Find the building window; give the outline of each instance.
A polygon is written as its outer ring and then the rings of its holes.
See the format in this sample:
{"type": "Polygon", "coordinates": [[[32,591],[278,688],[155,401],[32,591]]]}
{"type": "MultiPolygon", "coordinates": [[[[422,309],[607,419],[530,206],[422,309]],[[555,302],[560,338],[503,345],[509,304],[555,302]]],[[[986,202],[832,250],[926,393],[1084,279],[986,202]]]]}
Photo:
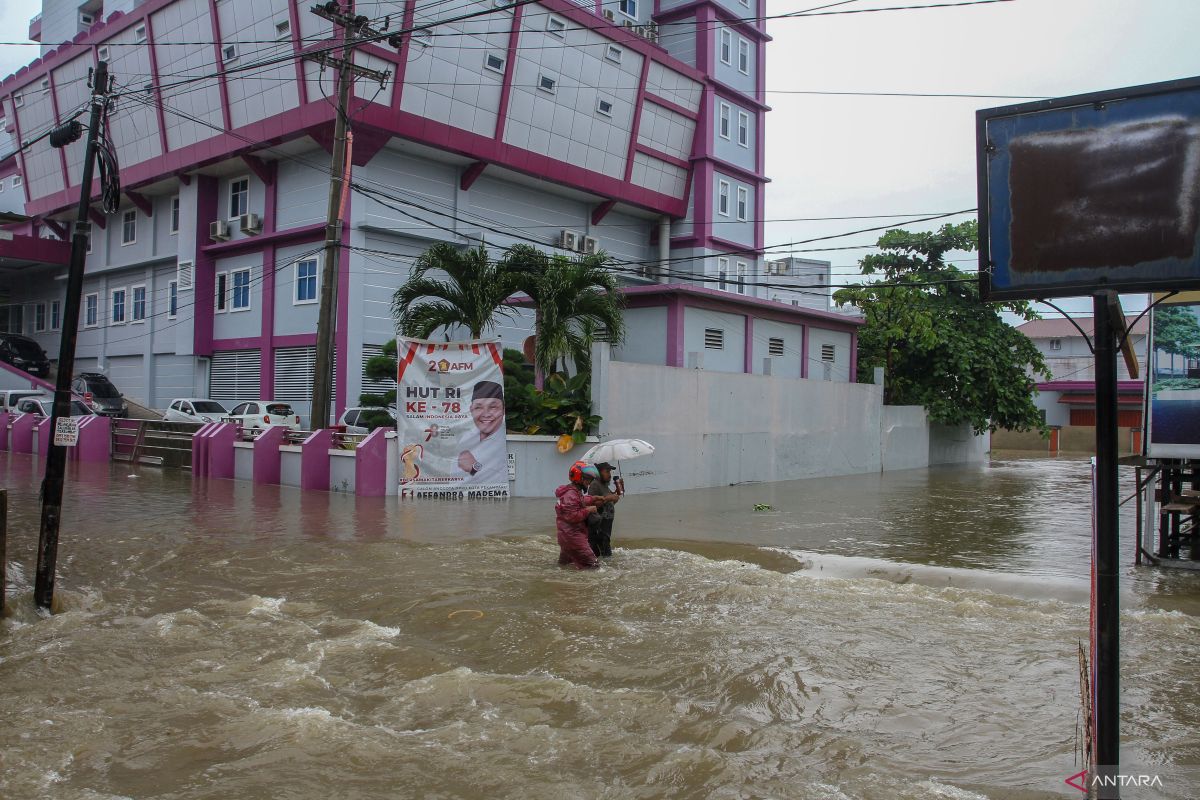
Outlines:
{"type": "Polygon", "coordinates": [[[295,265],[295,291],[294,304],[308,304],[317,302],[317,273],[318,263],[315,258],[301,261],[295,265]]]}
{"type": "Polygon", "coordinates": [[[84,296],[84,327],[96,327],[98,323],[98,294],[94,293],[84,296]]]}
{"type": "Polygon", "coordinates": [[[738,144],[743,147],[748,147],[749,133],[749,114],[740,110],[738,113],[738,144]]]}
{"type": "Polygon", "coordinates": [[[730,127],[731,107],[727,103],[721,102],[719,105],[719,135],[725,139],[730,139],[730,127]]]}
{"type": "Polygon", "coordinates": [[[170,319],[176,319],[178,311],[178,282],[174,280],[168,283],[168,298],[167,317],[170,319]]]}
{"type": "Polygon", "coordinates": [[[216,273],[215,280],[215,292],[214,309],[215,313],[222,313],[227,311],[228,299],[228,273],[216,273]]]}
{"type": "Polygon", "coordinates": [[[122,246],[130,245],[136,242],[137,214],[136,210],[132,209],[124,212],[122,219],[122,246]]]}
{"type": "Polygon", "coordinates": [[[23,184],[23,177],[20,175],[14,175],[11,179],[11,185],[13,189],[20,188],[23,184]]]}
{"type": "Polygon", "coordinates": [[[290,38],[290,20],[283,20],[277,21],[275,26],[277,35],[277,39],[282,40],[290,38]]]}
{"type": "Polygon", "coordinates": [[[546,29],[550,33],[560,38],[565,38],[565,32],[568,24],[562,19],[554,16],[548,16],[546,29]]]}
{"type": "Polygon", "coordinates": [[[603,98],[598,98],[596,112],[604,116],[611,117],[613,109],[613,102],[603,98]]]}
{"type": "Polygon", "coordinates": [[[488,53],[485,57],[485,68],[498,73],[503,73],[505,64],[505,58],[493,53],[488,53]]]}
{"type": "Polygon", "coordinates": [[[48,78],[45,78],[40,81],[41,92],[44,97],[50,93],[50,82],[48,78]]]}
{"type": "Polygon", "coordinates": [[[170,234],[177,234],[179,231],[180,215],[180,199],[178,195],[172,198],[171,207],[170,234]]]}
{"type": "Polygon", "coordinates": [[[231,220],[234,220],[248,212],[248,202],[249,182],[249,178],[240,178],[231,181],[229,189],[229,215],[231,220]]]}
{"type": "Polygon", "coordinates": [[[729,260],[726,258],[718,258],[718,288],[723,291],[727,289],[727,278],[729,266],[729,260]]]}
{"type": "Polygon", "coordinates": [[[750,45],[748,41],[739,37],[738,46],[738,71],[745,75],[750,75],[750,45]]]}
{"type": "Polygon", "coordinates": [[[615,45],[609,44],[606,49],[605,58],[614,63],[621,63],[623,52],[621,48],[615,45]]]}
{"type": "Polygon", "coordinates": [[[131,322],[144,322],[147,316],[146,301],[146,287],[144,285],[131,287],[132,295],[131,322]]]}
{"type": "Polygon", "coordinates": [[[1049,350],[1062,350],[1062,343],[1061,339],[1051,339],[1049,343],[1049,350]]]}
{"type": "Polygon", "coordinates": [[[704,345],[706,350],[724,350],[724,329],[705,328],[704,333],[704,345]]]}
{"type": "Polygon", "coordinates": [[[729,216],[730,196],[730,185],[728,181],[719,180],[718,203],[718,213],[723,216],[729,216]]]}
{"type": "Polygon", "coordinates": [[[50,303],[50,329],[53,331],[57,331],[61,329],[61,301],[55,300],[50,303]]]}
{"type": "Polygon", "coordinates": [[[246,310],[250,309],[250,284],[251,272],[248,268],[232,272],[232,287],[231,310],[235,311],[246,310]]]}
{"type": "Polygon", "coordinates": [[[110,48],[106,45],[102,45],[97,48],[97,59],[100,61],[110,61],[110,48]]]}
{"type": "Polygon", "coordinates": [[[16,108],[21,108],[24,104],[24,97],[23,93],[19,92],[14,92],[12,96],[13,100],[13,103],[16,108]]]}
{"type": "Polygon", "coordinates": [[[768,355],[771,357],[780,357],[784,355],[785,349],[784,339],[780,338],[772,337],[768,339],[768,355]]]}
{"type": "Polygon", "coordinates": [[[546,74],[540,74],[539,76],[538,89],[551,94],[556,94],[556,79],[546,74]]]}
{"type": "Polygon", "coordinates": [[[821,344],[821,361],[827,363],[833,363],[836,359],[836,346],[833,344],[821,344]]]}
{"type": "Polygon", "coordinates": [[[748,192],[747,188],[739,186],[737,190],[737,219],[740,221],[748,221],[748,192]]]}
{"type": "Polygon", "coordinates": [[[80,11],[78,19],[81,26],[87,28],[94,24],[95,18],[91,13],[80,11]]]}
{"type": "Polygon", "coordinates": [[[621,13],[633,19],[637,20],[637,0],[619,0],[618,8],[621,13]]]}
{"type": "Polygon", "coordinates": [[[747,272],[747,263],[738,261],[737,264],[737,292],[740,294],[745,294],[746,287],[745,284],[747,272]]]}
{"type": "Polygon", "coordinates": [[[721,62],[728,65],[732,63],[731,49],[732,47],[732,33],[727,29],[721,29],[719,32],[719,56],[721,62]]]}
{"type": "Polygon", "coordinates": [[[147,30],[145,24],[140,24],[134,28],[134,38],[136,43],[144,43],[147,39],[147,30]]]}
{"type": "Polygon", "coordinates": [[[117,289],[112,291],[110,307],[111,311],[110,318],[110,323],[114,325],[126,323],[126,289],[117,289]]]}
{"type": "Polygon", "coordinates": [[[46,329],[46,303],[37,303],[34,308],[34,332],[44,332],[46,329]]]}

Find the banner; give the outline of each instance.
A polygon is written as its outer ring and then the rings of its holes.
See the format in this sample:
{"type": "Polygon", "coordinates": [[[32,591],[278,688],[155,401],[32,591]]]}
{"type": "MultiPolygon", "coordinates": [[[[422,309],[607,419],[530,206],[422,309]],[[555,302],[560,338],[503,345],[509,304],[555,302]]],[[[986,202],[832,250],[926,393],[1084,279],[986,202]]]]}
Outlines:
{"type": "Polygon", "coordinates": [[[1200,458],[1200,293],[1188,292],[1162,299],[1162,295],[1154,295],[1155,300],[1163,300],[1151,310],[1150,358],[1147,371],[1146,454],[1153,458],[1200,458]]]}
{"type": "Polygon", "coordinates": [[[450,499],[509,496],[509,473],[506,441],[501,348],[498,342],[438,343],[402,338],[397,339],[397,422],[400,447],[400,493],[402,497],[432,497],[450,499]]]}

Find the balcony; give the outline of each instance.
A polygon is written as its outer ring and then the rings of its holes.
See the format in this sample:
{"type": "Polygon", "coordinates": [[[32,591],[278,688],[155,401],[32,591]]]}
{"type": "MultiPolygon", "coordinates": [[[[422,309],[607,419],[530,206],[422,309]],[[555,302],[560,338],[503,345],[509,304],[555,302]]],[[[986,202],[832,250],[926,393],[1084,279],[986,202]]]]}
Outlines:
{"type": "Polygon", "coordinates": [[[41,41],[42,14],[40,12],[29,21],[28,38],[33,41],[37,42],[41,41]]]}

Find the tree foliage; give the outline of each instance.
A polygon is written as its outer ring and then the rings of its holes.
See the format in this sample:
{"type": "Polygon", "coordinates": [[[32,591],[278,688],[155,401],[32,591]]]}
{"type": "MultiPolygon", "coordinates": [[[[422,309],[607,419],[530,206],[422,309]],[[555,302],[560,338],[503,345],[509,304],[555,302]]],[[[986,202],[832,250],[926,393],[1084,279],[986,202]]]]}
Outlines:
{"type": "Polygon", "coordinates": [[[477,339],[494,326],[496,318],[513,315],[505,302],[517,289],[514,275],[508,271],[503,263],[492,261],[484,246],[465,250],[449,243],[436,243],[417,258],[410,278],[394,293],[392,307],[402,333],[407,336],[426,339],[440,328],[458,326],[466,328],[473,339],[477,339]]]}
{"type": "Polygon", "coordinates": [[[1162,350],[1170,354],[1186,357],[1196,357],[1200,352],[1200,322],[1191,309],[1183,306],[1163,304],[1154,309],[1154,345],[1156,350],[1162,350]]]}
{"type": "Polygon", "coordinates": [[[858,339],[859,380],[869,381],[876,366],[885,369],[885,403],[924,406],[932,419],[945,424],[970,423],[977,433],[997,429],[1026,430],[1043,427],[1040,411],[1034,406],[1035,376],[1050,377],[1042,356],[1029,338],[1004,322],[1000,312],[1009,311],[1028,321],[1038,316],[1025,301],[982,302],[975,275],[961,271],[946,261],[948,252],[976,250],[978,238],[977,222],[944,225],[936,232],[887,231],[877,242],[883,252],[867,256],[859,262],[864,275],[878,277],[880,281],[835,292],[835,302],[858,306],[866,317],[858,339]]]}

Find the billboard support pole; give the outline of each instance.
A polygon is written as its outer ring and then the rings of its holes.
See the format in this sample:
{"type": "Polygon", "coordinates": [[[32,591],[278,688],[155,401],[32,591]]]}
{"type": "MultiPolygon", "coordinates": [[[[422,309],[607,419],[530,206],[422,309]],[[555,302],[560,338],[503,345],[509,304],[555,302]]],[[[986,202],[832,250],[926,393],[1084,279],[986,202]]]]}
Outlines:
{"type": "MultiPolygon", "coordinates": [[[[1117,352],[1116,329],[1111,318],[1113,299],[1110,292],[1100,292],[1094,295],[1094,340],[1096,395],[1096,518],[1094,551],[1093,616],[1093,710],[1096,772],[1101,778],[1115,777],[1119,772],[1119,590],[1118,582],[1119,539],[1117,352]]],[[[1101,797],[1120,796],[1114,791],[1101,797]]]]}

